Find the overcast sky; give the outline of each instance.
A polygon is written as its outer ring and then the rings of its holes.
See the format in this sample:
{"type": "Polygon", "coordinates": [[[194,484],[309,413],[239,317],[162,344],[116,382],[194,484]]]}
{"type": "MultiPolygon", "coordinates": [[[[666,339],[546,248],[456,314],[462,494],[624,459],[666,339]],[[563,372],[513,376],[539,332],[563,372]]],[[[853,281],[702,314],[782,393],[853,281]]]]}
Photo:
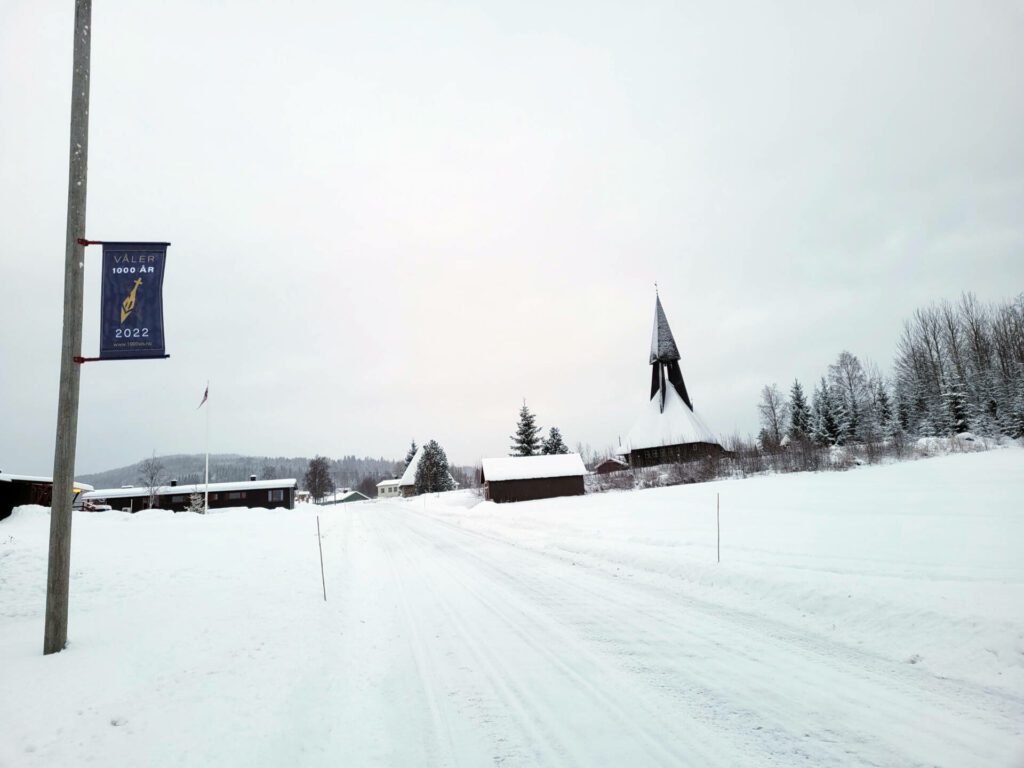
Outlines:
{"type": "MultiPolygon", "coordinates": [[[[697,410],[718,433],[755,432],[758,389],[766,382],[811,384],[843,348],[888,368],[902,322],[916,307],[969,290],[988,302],[1024,291],[1024,6],[1018,2],[751,3],[619,2],[137,2],[97,0],[94,7],[87,233],[93,239],[171,241],[164,284],[167,361],[94,363],[82,370],[78,473],[124,465],[151,453],[202,452],[205,421],[196,407],[209,378],[213,451],[274,455],[403,455],[410,439],[437,439],[458,464],[505,453],[524,396],[543,426],[558,425],[570,445],[611,446],[628,431],[649,395],[648,353],[656,280],[681,352],[683,373],[697,410]]],[[[52,468],[60,348],[73,2],[1,0],[0,31],[0,469],[48,475],[52,468]]],[[[98,351],[100,248],[87,253],[84,354],[98,351]]]]}

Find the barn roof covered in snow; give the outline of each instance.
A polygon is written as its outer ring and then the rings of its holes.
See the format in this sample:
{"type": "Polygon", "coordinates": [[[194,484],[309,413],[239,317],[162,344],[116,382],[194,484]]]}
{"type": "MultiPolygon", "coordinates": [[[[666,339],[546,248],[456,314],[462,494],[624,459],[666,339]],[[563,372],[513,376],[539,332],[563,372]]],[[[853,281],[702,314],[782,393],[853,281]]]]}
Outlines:
{"type": "Polygon", "coordinates": [[[664,411],[661,410],[661,398],[657,396],[651,399],[629,433],[621,449],[622,454],[632,450],[689,443],[719,443],[718,439],[697,415],[684,402],[674,387],[668,385],[664,390],[664,411]]]}
{"type": "Polygon", "coordinates": [[[579,454],[572,453],[519,457],[482,458],[483,478],[485,482],[579,476],[585,475],[587,471],[579,454]]]}
{"type": "Polygon", "coordinates": [[[656,297],[656,305],[654,323],[652,331],[652,337],[649,363],[653,364],[658,361],[665,362],[677,361],[681,358],[679,352],[659,297],[656,297]]]}

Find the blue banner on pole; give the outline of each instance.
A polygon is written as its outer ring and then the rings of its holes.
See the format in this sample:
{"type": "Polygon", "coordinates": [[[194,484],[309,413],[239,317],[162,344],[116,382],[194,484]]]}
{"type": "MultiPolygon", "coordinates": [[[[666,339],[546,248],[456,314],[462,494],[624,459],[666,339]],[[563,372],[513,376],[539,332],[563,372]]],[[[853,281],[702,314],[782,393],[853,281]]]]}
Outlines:
{"type": "Polygon", "coordinates": [[[162,287],[167,243],[105,242],[103,246],[100,359],[116,359],[165,357],[162,287]]]}

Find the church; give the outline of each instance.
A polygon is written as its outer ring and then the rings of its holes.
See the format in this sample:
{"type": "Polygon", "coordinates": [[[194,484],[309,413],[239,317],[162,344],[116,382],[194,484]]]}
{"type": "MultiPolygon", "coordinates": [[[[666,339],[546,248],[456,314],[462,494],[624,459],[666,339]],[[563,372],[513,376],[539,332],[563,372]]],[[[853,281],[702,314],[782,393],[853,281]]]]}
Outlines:
{"type": "Polygon", "coordinates": [[[633,468],[670,463],[692,461],[726,454],[717,438],[695,412],[681,372],[679,351],[660,300],[657,295],[649,361],[651,372],[650,399],[619,451],[633,468]]]}

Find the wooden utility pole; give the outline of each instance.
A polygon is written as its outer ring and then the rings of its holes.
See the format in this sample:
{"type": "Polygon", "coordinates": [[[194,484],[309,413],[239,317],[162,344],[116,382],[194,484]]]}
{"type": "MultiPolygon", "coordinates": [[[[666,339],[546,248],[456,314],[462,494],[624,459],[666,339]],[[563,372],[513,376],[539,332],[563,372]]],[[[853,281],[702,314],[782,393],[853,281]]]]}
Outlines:
{"type": "Polygon", "coordinates": [[[78,243],[79,238],[85,238],[90,72],[91,0],[77,0],[75,14],[67,218],[65,264],[63,327],[55,454],[53,476],[44,643],[44,655],[62,651],[67,641],[71,527],[79,400],[80,364],[73,359],[81,355],[83,289],[84,246],[78,243]]]}

